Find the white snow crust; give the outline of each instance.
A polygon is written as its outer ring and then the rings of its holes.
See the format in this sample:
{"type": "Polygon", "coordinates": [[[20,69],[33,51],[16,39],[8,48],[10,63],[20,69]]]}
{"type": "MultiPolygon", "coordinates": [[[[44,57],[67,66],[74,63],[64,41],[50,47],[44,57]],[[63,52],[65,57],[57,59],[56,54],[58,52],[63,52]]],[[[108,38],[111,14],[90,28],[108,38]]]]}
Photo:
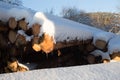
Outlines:
{"type": "Polygon", "coordinates": [[[9,73],[5,74],[0,74],[0,80],[120,80],[119,73],[120,75],[120,68],[119,70],[120,64],[119,62],[114,62],[116,63],[99,64],[93,65],[80,66],[70,67],[60,68],[46,69],[36,70],[24,72],[9,73]]]}

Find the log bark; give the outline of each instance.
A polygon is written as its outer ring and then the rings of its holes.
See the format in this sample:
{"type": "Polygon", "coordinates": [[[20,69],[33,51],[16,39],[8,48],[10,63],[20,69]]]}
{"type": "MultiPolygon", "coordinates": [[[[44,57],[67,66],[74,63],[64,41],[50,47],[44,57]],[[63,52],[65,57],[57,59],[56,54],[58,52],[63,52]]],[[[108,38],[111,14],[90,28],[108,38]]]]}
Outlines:
{"type": "Polygon", "coordinates": [[[10,29],[8,36],[10,42],[13,43],[17,40],[16,39],[17,33],[15,31],[11,30],[10,29]]]}
{"type": "Polygon", "coordinates": [[[0,32],[7,32],[8,30],[8,28],[3,26],[0,26],[0,32]]]}
{"type": "Polygon", "coordinates": [[[0,33],[2,31],[6,32],[4,31],[8,31],[8,27],[5,25],[8,24],[1,21],[0,22],[0,33]]]}
{"type": "Polygon", "coordinates": [[[4,48],[8,46],[8,43],[2,34],[0,32],[0,48],[4,48]]]}
{"type": "Polygon", "coordinates": [[[88,51],[86,52],[90,52],[95,50],[95,46],[92,44],[88,44],[85,49],[88,51]]]}
{"type": "Polygon", "coordinates": [[[74,41],[65,42],[67,41],[60,42],[56,42],[54,49],[59,49],[67,47],[75,46],[79,46],[79,45],[83,44],[83,42],[78,40],[72,40],[74,41]]]}
{"type": "Polygon", "coordinates": [[[14,17],[13,17],[9,18],[9,19],[8,23],[10,24],[8,24],[11,29],[15,29],[17,26],[17,22],[14,17]]]}

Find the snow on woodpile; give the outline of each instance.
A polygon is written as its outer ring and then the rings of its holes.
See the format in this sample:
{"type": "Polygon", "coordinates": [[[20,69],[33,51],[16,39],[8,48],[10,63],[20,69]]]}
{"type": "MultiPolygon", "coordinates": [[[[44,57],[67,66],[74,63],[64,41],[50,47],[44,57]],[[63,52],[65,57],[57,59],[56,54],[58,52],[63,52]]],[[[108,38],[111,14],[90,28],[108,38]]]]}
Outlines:
{"type": "Polygon", "coordinates": [[[116,52],[120,52],[120,36],[118,36],[120,35],[116,36],[110,40],[109,45],[108,43],[108,48],[109,54],[116,53],[116,52]]]}
{"type": "Polygon", "coordinates": [[[105,49],[110,39],[114,37],[116,35],[110,32],[99,32],[101,33],[96,33],[94,36],[93,43],[96,47],[103,50],[104,49],[105,49]]]}
{"type": "MultiPolygon", "coordinates": [[[[82,43],[83,44],[88,43],[86,44],[92,45],[92,41],[95,47],[96,48],[104,52],[108,52],[105,54],[111,54],[115,51],[120,51],[118,44],[119,45],[120,45],[119,40],[119,38],[115,37],[116,35],[112,33],[103,31],[96,28],[91,27],[87,25],[82,24],[72,21],[55,16],[48,14],[40,12],[35,11],[24,7],[22,6],[15,6],[2,2],[0,2],[0,20],[7,23],[6,24],[10,23],[8,24],[9,28],[4,28],[4,30],[8,31],[10,33],[6,33],[8,34],[10,43],[15,43],[16,46],[22,45],[26,45],[28,41],[32,43],[32,48],[36,51],[41,51],[41,50],[47,53],[48,53],[54,50],[54,48],[58,42],[63,42],[61,47],[59,48],[63,48],[63,43],[66,48],[67,42],[68,42],[72,41],[70,46],[74,46],[75,44],[79,45],[82,43]],[[13,36],[14,33],[14,38],[13,36]],[[86,41],[89,40],[91,41],[86,41]],[[30,33],[31,31],[31,35],[30,33]],[[117,47],[116,45],[117,43],[117,47]]],[[[8,42],[6,42],[6,45],[8,45],[8,42]]],[[[89,50],[92,51],[94,50],[89,50]]],[[[3,26],[2,29],[3,30],[3,26]]],[[[1,34],[3,34],[2,32],[1,34]]]]}
{"type": "Polygon", "coordinates": [[[116,63],[101,64],[93,65],[82,66],[70,67],[62,68],[46,69],[38,70],[28,71],[23,73],[23,72],[12,73],[6,74],[0,74],[0,80],[120,80],[119,73],[120,75],[120,68],[119,70],[120,64],[119,62],[116,63]]]}

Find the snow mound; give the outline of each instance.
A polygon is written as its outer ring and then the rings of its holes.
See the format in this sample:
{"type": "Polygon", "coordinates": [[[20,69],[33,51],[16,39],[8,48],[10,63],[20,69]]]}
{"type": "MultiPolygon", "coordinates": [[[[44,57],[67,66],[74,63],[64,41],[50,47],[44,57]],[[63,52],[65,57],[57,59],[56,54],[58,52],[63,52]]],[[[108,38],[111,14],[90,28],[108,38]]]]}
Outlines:
{"type": "Polygon", "coordinates": [[[99,64],[95,65],[79,66],[72,67],[60,68],[48,69],[36,70],[24,72],[20,72],[5,74],[0,74],[0,80],[120,80],[119,73],[120,75],[120,68],[119,70],[120,64],[119,62],[117,62],[115,63],[99,64]]]}

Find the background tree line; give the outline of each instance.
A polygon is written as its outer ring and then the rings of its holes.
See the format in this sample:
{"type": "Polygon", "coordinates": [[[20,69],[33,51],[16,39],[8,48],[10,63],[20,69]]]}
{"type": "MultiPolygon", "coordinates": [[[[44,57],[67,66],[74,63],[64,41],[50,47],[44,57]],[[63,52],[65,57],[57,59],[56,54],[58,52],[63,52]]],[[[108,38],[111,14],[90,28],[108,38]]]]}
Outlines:
{"type": "Polygon", "coordinates": [[[119,32],[120,28],[120,14],[118,13],[103,12],[93,12],[89,13],[91,12],[88,13],[82,10],[80,10],[74,7],[70,8],[63,8],[61,12],[62,17],[65,18],[75,21],[81,23],[92,26],[99,28],[103,30],[115,33],[119,32]]]}

